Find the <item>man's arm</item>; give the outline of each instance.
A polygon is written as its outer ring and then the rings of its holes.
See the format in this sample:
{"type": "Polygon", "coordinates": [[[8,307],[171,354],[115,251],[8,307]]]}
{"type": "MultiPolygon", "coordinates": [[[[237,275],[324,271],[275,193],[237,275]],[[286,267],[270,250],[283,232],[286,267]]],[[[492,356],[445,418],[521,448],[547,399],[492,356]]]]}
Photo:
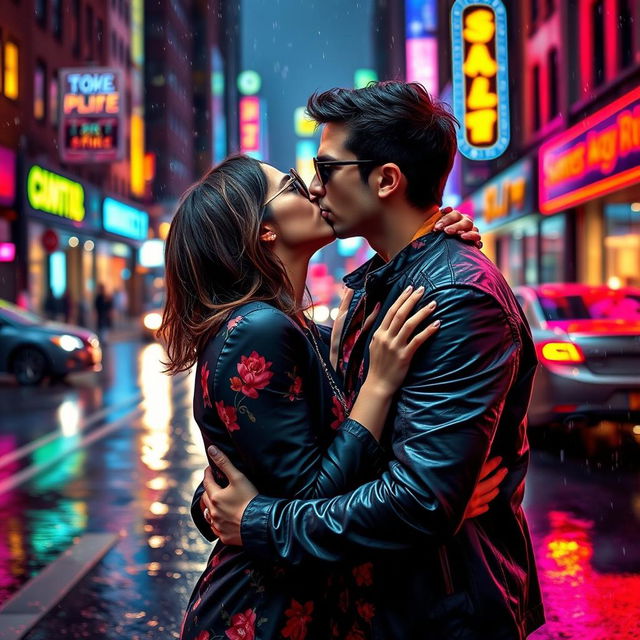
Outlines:
{"type": "Polygon", "coordinates": [[[242,516],[242,543],[250,553],[272,559],[278,556],[296,564],[308,556],[332,561],[344,559],[357,547],[368,549],[399,549],[423,540],[425,536],[446,537],[459,528],[483,464],[488,456],[506,397],[518,369],[520,350],[517,328],[491,296],[465,288],[450,288],[425,297],[424,304],[435,298],[438,304],[435,316],[443,322],[437,337],[418,351],[399,397],[393,437],[394,459],[379,479],[364,485],[345,495],[330,499],[286,501],[259,496],[252,500],[242,516]]]}

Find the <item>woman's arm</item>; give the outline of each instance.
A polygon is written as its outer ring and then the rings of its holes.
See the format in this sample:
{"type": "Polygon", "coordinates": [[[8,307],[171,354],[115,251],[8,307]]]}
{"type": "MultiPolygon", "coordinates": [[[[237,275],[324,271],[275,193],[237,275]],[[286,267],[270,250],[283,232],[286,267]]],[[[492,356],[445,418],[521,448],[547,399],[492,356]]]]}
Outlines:
{"type": "MultiPolygon", "coordinates": [[[[317,392],[303,376],[308,366],[308,344],[302,331],[285,315],[269,306],[248,313],[230,330],[219,356],[215,361],[209,359],[213,354],[205,350],[198,367],[195,403],[202,404],[205,441],[212,442],[227,454],[259,488],[271,494],[283,497],[314,498],[337,495],[353,488],[375,476],[381,465],[381,450],[372,434],[355,420],[346,418],[337,398],[333,400],[332,423],[319,426],[327,434],[334,433],[331,442],[320,440],[314,424],[313,407],[309,394],[317,392]],[[206,434],[206,427],[220,421],[225,425],[227,437],[220,438],[220,432],[211,427],[206,434]]],[[[191,509],[193,518],[200,531],[210,540],[214,539],[202,513],[201,497],[204,489],[201,484],[196,490],[191,509]]]]}

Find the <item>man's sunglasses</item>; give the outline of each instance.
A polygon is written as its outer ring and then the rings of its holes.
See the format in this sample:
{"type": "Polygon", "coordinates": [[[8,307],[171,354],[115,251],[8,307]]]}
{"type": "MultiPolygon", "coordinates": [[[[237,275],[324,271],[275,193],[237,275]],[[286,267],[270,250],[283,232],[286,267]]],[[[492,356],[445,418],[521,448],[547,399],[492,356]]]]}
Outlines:
{"type": "Polygon", "coordinates": [[[349,160],[345,161],[337,160],[319,160],[314,156],[313,161],[316,175],[318,179],[323,186],[327,184],[331,176],[332,172],[336,167],[348,165],[355,165],[378,164],[375,160],[349,160]]]}
{"type": "Polygon", "coordinates": [[[264,208],[277,197],[293,186],[300,195],[310,200],[311,196],[309,189],[304,181],[295,169],[291,168],[287,174],[291,177],[286,184],[275,194],[268,199],[263,205],[264,208]]]}

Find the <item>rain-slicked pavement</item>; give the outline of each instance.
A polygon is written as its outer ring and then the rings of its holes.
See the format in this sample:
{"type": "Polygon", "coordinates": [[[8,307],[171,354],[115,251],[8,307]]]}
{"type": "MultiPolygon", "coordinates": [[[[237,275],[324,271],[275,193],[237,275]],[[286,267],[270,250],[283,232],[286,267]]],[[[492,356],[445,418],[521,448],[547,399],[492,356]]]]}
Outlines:
{"type": "MultiPolygon", "coordinates": [[[[6,600],[86,532],[119,533],[119,542],[25,638],[32,640],[66,637],[71,638],[142,639],[178,637],[182,612],[211,547],[192,526],[188,509],[193,488],[200,479],[205,460],[200,436],[191,414],[192,378],[170,379],[160,373],[161,347],[128,342],[107,345],[104,372],[75,377],[69,384],[22,390],[9,381],[0,381],[0,484],[32,465],[61,455],[61,460],[20,485],[0,493],[0,604],[6,600]],[[63,437],[46,441],[24,459],[1,463],[11,451],[57,430],[63,437]],[[73,451],[70,447],[93,435],[94,441],[73,451]],[[103,406],[117,407],[98,414],[103,406]]],[[[640,638],[640,547],[637,542],[640,513],[640,479],[635,448],[627,444],[620,453],[608,451],[598,457],[584,455],[580,446],[559,443],[536,445],[529,477],[526,505],[534,538],[549,623],[534,635],[535,640],[568,639],[606,640],[640,638]]]]}

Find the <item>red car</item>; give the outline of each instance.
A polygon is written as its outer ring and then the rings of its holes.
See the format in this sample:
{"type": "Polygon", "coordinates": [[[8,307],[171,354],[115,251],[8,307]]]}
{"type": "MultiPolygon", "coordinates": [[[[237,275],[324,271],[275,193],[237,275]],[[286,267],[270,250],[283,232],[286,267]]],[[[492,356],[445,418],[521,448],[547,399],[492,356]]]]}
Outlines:
{"type": "Polygon", "coordinates": [[[540,362],[529,413],[530,426],[537,426],[556,423],[583,422],[594,424],[602,420],[610,420],[630,424],[635,432],[640,432],[640,288],[615,288],[569,283],[517,287],[515,293],[531,326],[540,362]]]}

